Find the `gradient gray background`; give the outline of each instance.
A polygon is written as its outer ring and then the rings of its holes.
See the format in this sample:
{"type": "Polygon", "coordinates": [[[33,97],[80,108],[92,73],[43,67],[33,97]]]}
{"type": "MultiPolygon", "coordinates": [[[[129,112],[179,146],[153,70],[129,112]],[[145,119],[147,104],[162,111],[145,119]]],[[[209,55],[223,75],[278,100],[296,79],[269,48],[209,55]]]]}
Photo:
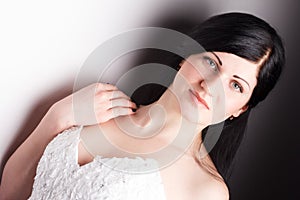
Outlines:
{"type": "MultiPolygon", "coordinates": [[[[300,112],[299,82],[300,67],[299,64],[300,54],[299,43],[299,26],[300,14],[299,10],[300,2],[296,0],[254,0],[250,1],[228,0],[224,1],[212,0],[174,0],[174,2],[164,6],[161,12],[153,13],[154,17],[145,24],[145,26],[160,26],[170,28],[184,32],[194,24],[203,20],[209,16],[223,12],[236,11],[241,11],[255,14],[263,18],[275,26],[283,38],[286,47],[287,55],[287,62],[281,79],[278,84],[265,101],[258,106],[251,115],[248,130],[244,141],[238,153],[236,166],[229,184],[231,192],[231,199],[235,200],[280,199],[300,199],[299,185],[300,175],[299,171],[300,169],[300,132],[297,127],[300,123],[298,115],[300,112]]],[[[49,106],[59,99],[70,93],[72,84],[68,84],[59,90],[51,93],[45,98],[39,101],[36,106],[29,114],[26,121],[21,127],[17,138],[11,146],[2,162],[1,171],[8,157],[35,127],[49,106]]],[[[132,1],[128,1],[136,9],[132,1]]]]}

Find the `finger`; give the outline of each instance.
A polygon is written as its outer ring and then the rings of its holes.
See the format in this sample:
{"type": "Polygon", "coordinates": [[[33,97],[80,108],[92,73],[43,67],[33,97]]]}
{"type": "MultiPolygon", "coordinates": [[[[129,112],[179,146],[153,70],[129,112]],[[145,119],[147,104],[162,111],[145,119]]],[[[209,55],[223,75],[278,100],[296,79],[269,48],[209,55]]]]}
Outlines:
{"type": "Polygon", "coordinates": [[[106,112],[108,112],[108,116],[111,118],[115,118],[115,117],[127,115],[133,114],[136,112],[133,112],[131,108],[117,107],[115,107],[110,109],[106,112]]]}
{"type": "Polygon", "coordinates": [[[97,83],[96,88],[96,92],[102,91],[104,90],[111,91],[118,90],[118,88],[114,85],[107,83],[97,83]]]}
{"type": "Polygon", "coordinates": [[[105,95],[108,99],[109,100],[120,98],[124,98],[130,100],[130,97],[126,95],[126,94],[119,90],[114,90],[116,91],[108,91],[104,93],[106,93],[105,95]]]}
{"type": "Polygon", "coordinates": [[[109,104],[109,108],[120,107],[128,107],[136,109],[137,107],[135,103],[127,99],[121,98],[117,98],[119,99],[113,99],[110,101],[109,102],[110,106],[109,104]]]}

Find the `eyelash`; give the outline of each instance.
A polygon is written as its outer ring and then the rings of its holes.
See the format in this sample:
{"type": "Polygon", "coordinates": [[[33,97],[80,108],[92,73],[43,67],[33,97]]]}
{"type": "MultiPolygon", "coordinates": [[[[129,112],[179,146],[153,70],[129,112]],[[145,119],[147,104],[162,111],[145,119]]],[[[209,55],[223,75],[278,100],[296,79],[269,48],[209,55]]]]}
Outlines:
{"type": "Polygon", "coordinates": [[[213,69],[216,73],[217,72],[219,71],[219,67],[217,63],[212,59],[209,57],[205,56],[202,58],[204,58],[207,63],[208,63],[210,67],[212,67],[211,64],[212,62],[215,66],[215,68],[213,69]]]}
{"type": "MultiPolygon", "coordinates": [[[[238,87],[239,92],[240,90],[240,93],[243,93],[243,88],[238,82],[234,81],[233,83],[237,85],[238,87]]],[[[232,85],[235,91],[236,89],[238,88],[236,88],[232,85]]]]}
{"type": "MultiPolygon", "coordinates": [[[[211,64],[213,63],[214,64],[214,68],[213,70],[214,72],[218,72],[219,71],[219,67],[218,65],[214,60],[207,56],[204,56],[205,61],[209,64],[210,68],[211,67],[213,66],[211,64]]],[[[238,82],[234,81],[233,83],[237,85],[239,87],[237,88],[236,88],[232,85],[234,89],[234,90],[238,89],[240,93],[243,93],[243,88],[238,82]]]]}

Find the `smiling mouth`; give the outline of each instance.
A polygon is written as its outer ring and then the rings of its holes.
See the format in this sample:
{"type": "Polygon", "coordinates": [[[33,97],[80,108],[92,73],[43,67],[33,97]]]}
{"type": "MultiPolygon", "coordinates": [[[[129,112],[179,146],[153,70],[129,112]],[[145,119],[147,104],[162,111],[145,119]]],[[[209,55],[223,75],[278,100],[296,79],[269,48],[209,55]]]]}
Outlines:
{"type": "Polygon", "coordinates": [[[198,102],[202,104],[209,110],[209,106],[207,105],[206,101],[199,96],[199,94],[190,89],[189,90],[192,94],[193,95],[195,96],[198,102]]]}

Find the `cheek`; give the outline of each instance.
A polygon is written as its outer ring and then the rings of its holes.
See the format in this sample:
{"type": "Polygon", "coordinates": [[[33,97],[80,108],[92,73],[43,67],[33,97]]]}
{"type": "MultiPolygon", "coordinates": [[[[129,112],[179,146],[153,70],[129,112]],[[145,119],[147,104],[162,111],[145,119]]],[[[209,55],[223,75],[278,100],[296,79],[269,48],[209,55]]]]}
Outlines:
{"type": "Polygon", "coordinates": [[[215,120],[219,122],[224,120],[240,110],[243,106],[245,106],[249,99],[249,95],[244,95],[240,93],[232,91],[231,92],[229,88],[222,87],[219,91],[214,90],[214,95],[212,95],[211,102],[210,102],[213,106],[212,115],[215,120]]]}
{"type": "Polygon", "coordinates": [[[191,64],[187,62],[185,62],[182,66],[179,71],[179,73],[187,79],[190,80],[195,80],[199,79],[200,74],[198,70],[191,64]]]}
{"type": "Polygon", "coordinates": [[[237,112],[242,108],[245,106],[249,99],[248,94],[247,96],[245,95],[239,94],[236,94],[232,95],[227,95],[226,98],[226,117],[230,117],[232,114],[237,112]]]}

